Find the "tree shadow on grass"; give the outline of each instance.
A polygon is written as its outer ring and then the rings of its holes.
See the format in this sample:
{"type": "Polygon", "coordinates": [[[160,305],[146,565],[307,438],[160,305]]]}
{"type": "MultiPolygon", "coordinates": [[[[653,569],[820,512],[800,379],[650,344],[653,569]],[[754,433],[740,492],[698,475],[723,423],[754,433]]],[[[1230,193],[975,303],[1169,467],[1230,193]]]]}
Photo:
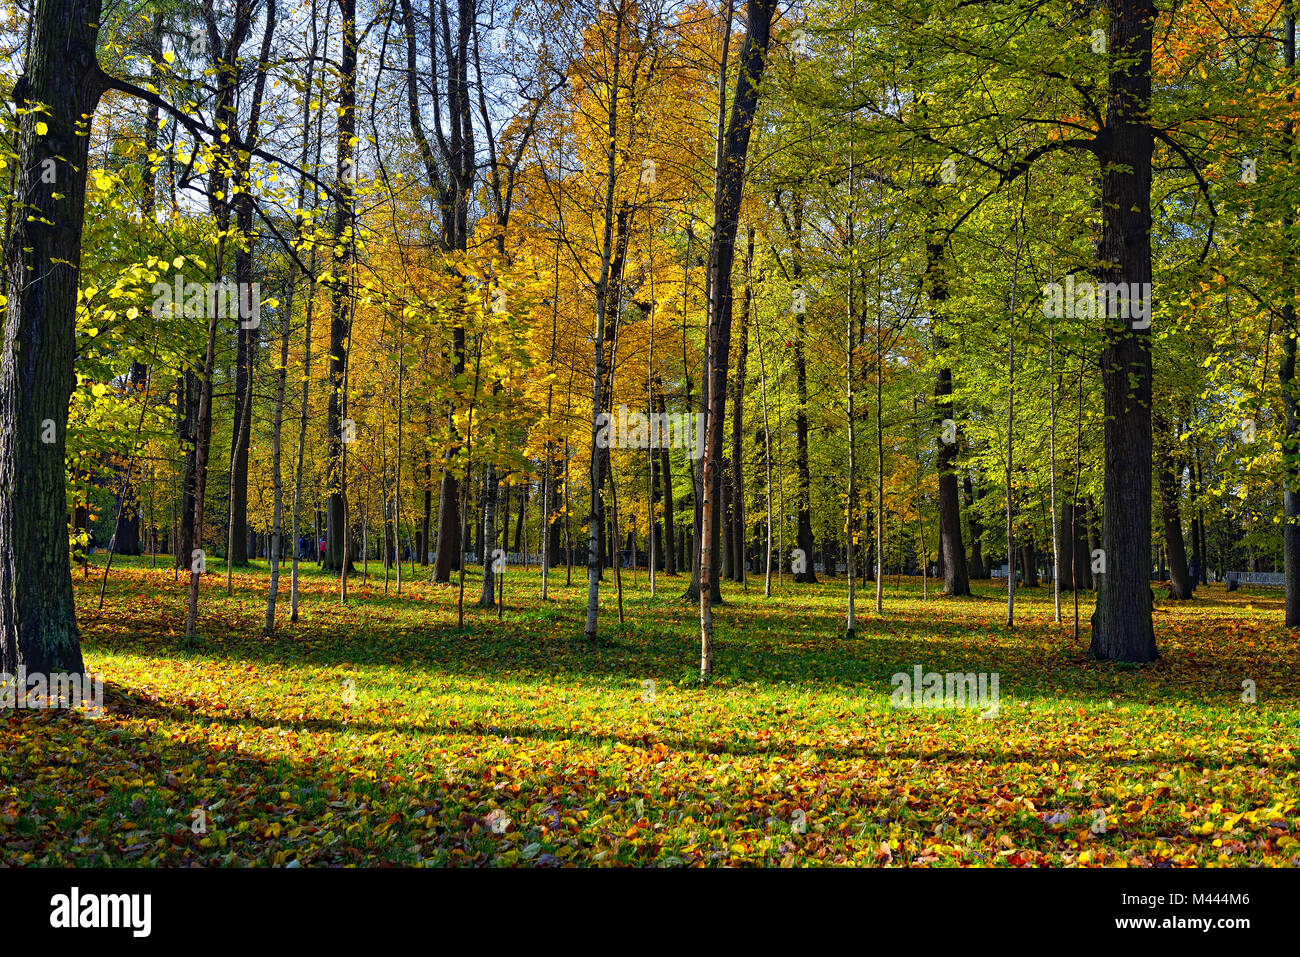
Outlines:
{"type": "Polygon", "coordinates": [[[916,748],[884,740],[884,733],[894,721],[910,732],[925,732],[930,726],[970,720],[969,715],[949,712],[878,709],[870,712],[872,738],[851,746],[823,743],[813,746],[731,736],[726,740],[703,733],[683,734],[664,727],[638,735],[577,729],[571,726],[470,721],[431,721],[421,715],[421,723],[400,720],[376,721],[362,717],[363,709],[355,716],[290,719],[246,713],[196,716],[192,711],[119,688],[108,700],[111,713],[124,718],[195,722],[249,730],[357,735],[365,737],[383,733],[428,737],[503,739],[522,741],[573,742],[592,747],[618,745],[647,751],[663,745],[666,749],[729,759],[754,757],[790,761],[814,751],[820,760],[884,762],[917,761],[949,763],[977,762],[1049,765],[1054,762],[1166,771],[1175,765],[1218,770],[1242,766],[1241,760],[1163,749],[1145,749],[1140,758],[1107,753],[1132,742],[1103,741],[1095,734],[1098,752],[1090,754],[1050,747],[1034,748],[1006,746],[1001,736],[999,720],[1014,726],[1016,717],[991,718],[981,731],[987,747],[916,748]]]}
{"type": "MultiPolygon", "coordinates": [[[[973,747],[937,748],[826,745],[815,748],[823,768],[830,762],[890,763],[898,773],[840,794],[794,789],[756,805],[740,791],[720,789],[710,773],[651,786],[614,764],[585,777],[581,767],[558,764],[540,768],[503,793],[478,774],[445,778],[430,746],[401,752],[369,738],[379,732],[425,738],[514,738],[518,743],[571,741],[589,747],[588,760],[599,760],[598,747],[614,743],[640,752],[687,751],[709,765],[751,758],[781,766],[807,753],[806,747],[750,739],[717,741],[700,734],[608,735],[544,726],[439,723],[421,728],[360,718],[289,721],[258,716],[206,716],[115,683],[106,688],[107,720],[95,723],[64,713],[32,713],[0,720],[0,736],[33,747],[31,760],[8,779],[47,820],[5,835],[2,861],[20,863],[26,853],[40,860],[56,852],[66,864],[127,866],[302,862],[306,867],[417,862],[489,864],[533,841],[564,841],[574,849],[571,860],[588,863],[596,849],[608,850],[643,812],[632,805],[642,800],[657,817],[656,803],[708,806],[731,822],[786,839],[798,859],[814,861],[829,847],[833,856],[877,847],[884,837],[935,835],[940,824],[982,839],[1003,834],[1011,846],[1045,854],[1061,850],[1070,828],[1052,830],[1020,808],[1002,813],[986,796],[963,806],[959,817],[939,795],[915,790],[930,768],[977,761],[986,787],[1023,779],[1025,764],[1045,766],[1054,761],[1130,767],[1143,781],[1176,765],[1211,769],[1237,766],[1226,759],[1157,750],[1134,762],[1044,748],[973,747]],[[795,835],[771,818],[797,807],[819,816],[833,809],[855,812],[854,832],[795,835]],[[365,736],[365,741],[331,742],[294,758],[259,756],[248,748],[282,732],[365,736]],[[599,792],[613,822],[566,825],[560,820],[599,792]],[[517,818],[503,834],[493,834],[484,812],[499,797],[517,818]],[[910,781],[921,802],[900,804],[897,786],[910,781]],[[207,833],[193,833],[193,810],[205,811],[207,833]]],[[[1147,819],[1130,831],[1116,829],[1102,840],[1119,851],[1132,841],[1197,843],[1181,825],[1147,819]]],[[[1056,801],[1038,801],[1038,811],[1065,809],[1084,827],[1091,797],[1069,793],[1056,801]]],[[[621,852],[624,863],[672,859],[662,847],[653,843],[621,852]]],[[[706,826],[701,839],[708,860],[727,860],[727,839],[711,842],[706,826]]],[[[1000,864],[996,848],[983,847],[977,860],[1000,864]]],[[[534,851],[533,864],[559,864],[555,856],[534,851]]],[[[903,715],[913,725],[923,716],[903,715]]]]}
{"type": "MultiPolygon", "coordinates": [[[[769,606],[753,593],[718,613],[714,657],[720,678],[778,689],[807,686],[829,693],[891,692],[891,676],[920,664],[926,671],[999,674],[1003,696],[1043,700],[1086,699],[1228,706],[1240,701],[1243,680],[1253,681],[1262,702],[1292,703],[1300,697],[1300,648],[1276,634],[1237,636],[1220,644],[1173,629],[1160,637],[1165,656],[1153,665],[1136,668],[1087,660],[1085,633],[1078,647],[1062,627],[1040,620],[1051,606],[1035,608],[1035,619],[1011,631],[996,620],[998,608],[942,598],[935,612],[912,604],[859,618],[857,638],[844,640],[839,609],[819,604],[769,606]],[[956,617],[941,616],[950,607],[956,617]]],[[[695,609],[680,602],[655,600],[621,627],[606,608],[599,641],[583,641],[577,601],[509,609],[503,619],[467,608],[467,629],[457,628],[445,591],[419,597],[361,598],[345,610],[313,593],[303,600],[304,619],[293,626],[282,620],[274,636],[262,637],[264,600],[250,575],[232,600],[211,595],[198,640],[184,639],[184,605],[152,602],[126,615],[115,605],[97,614],[81,592],[83,627],[90,656],[101,650],[157,658],[221,660],[235,666],[261,663],[285,666],[409,668],[416,671],[493,680],[688,681],[699,656],[695,609]]],[[[816,586],[809,599],[837,597],[830,586],[816,586]]]]}

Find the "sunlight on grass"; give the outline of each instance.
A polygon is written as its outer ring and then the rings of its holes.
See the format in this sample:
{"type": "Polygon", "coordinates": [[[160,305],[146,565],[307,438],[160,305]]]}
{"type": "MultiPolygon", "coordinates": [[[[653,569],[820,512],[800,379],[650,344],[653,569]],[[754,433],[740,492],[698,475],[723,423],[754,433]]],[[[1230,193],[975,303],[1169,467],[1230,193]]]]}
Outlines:
{"type": "Polygon", "coordinates": [[[973,599],[920,598],[920,580],[887,580],[885,614],[863,614],[856,640],[842,639],[844,580],[799,587],[786,581],[765,601],[761,581],[727,586],[718,618],[715,682],[699,688],[697,609],[681,600],[685,580],[661,577],[652,600],[644,573],[624,576],[628,625],[618,626],[612,575],[607,575],[599,641],[582,641],[580,573],[567,588],[562,567],[551,579],[552,602],[541,605],[539,570],[509,569],[504,616],[467,606],[467,631],[456,628],[455,587],[407,580],[400,597],[355,578],[345,607],[332,577],[306,572],[301,621],[287,622],[287,575],[278,632],[264,638],[265,569],[236,574],[230,599],[220,573],[204,581],[200,640],[184,642],[184,587],[146,558],[115,562],[103,613],[96,611],[99,568],[76,585],[88,665],[107,680],[108,718],[98,722],[59,712],[13,712],[0,717],[0,864],[491,864],[634,863],[638,864],[1151,865],[1299,864],[1297,651],[1275,597],[1207,589],[1190,606],[1159,600],[1155,617],[1162,660],[1142,668],[1098,664],[1085,658],[1090,601],[1081,606],[1082,639],[1072,638],[1070,595],[1063,596],[1064,623],[1054,624],[1050,588],[1022,591],[1015,629],[1005,628],[1005,594],[981,582],[973,599]],[[917,666],[937,672],[996,672],[1001,679],[999,716],[985,721],[976,710],[891,707],[891,675],[917,666]],[[1247,678],[1258,688],[1255,704],[1242,701],[1247,678]]]}

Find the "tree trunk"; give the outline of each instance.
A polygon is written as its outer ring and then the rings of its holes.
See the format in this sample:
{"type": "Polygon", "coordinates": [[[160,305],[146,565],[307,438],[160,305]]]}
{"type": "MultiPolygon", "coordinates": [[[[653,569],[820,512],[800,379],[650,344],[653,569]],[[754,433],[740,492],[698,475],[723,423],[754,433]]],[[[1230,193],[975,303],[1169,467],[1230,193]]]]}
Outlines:
{"type": "MultiPolygon", "coordinates": [[[[119,495],[118,512],[113,539],[113,551],[117,554],[127,556],[135,556],[140,554],[140,510],[137,492],[129,466],[122,469],[122,481],[119,495]]],[[[147,379],[148,369],[143,363],[133,362],[130,370],[129,381],[134,391],[143,391],[147,379]]]]}
{"type": "Polygon", "coordinates": [[[735,564],[735,534],[731,481],[731,461],[729,457],[724,457],[720,466],[720,510],[722,538],[721,551],[721,576],[732,581],[736,581],[735,564]]]}
{"type": "MultiPolygon", "coordinates": [[[[1283,560],[1285,584],[1284,624],[1289,628],[1300,628],[1300,415],[1295,376],[1298,337],[1294,282],[1291,282],[1282,310],[1283,354],[1279,369],[1279,377],[1284,405],[1284,429],[1282,449],[1284,479],[1283,498],[1283,560]]],[[[1296,70],[1296,31],[1295,6],[1287,7],[1284,32],[1284,59],[1289,81],[1294,82],[1296,70]]],[[[1284,129],[1284,143],[1291,174],[1295,174],[1294,123],[1288,119],[1284,129]]],[[[1294,203],[1288,203],[1285,218],[1285,234],[1294,238],[1296,222],[1294,203]]],[[[1292,281],[1295,276],[1294,245],[1290,245],[1282,273],[1292,281]]],[[[1294,103],[1295,96],[1292,88],[1287,95],[1288,103],[1294,103]]]]}
{"type": "Polygon", "coordinates": [[[945,308],[948,295],[942,236],[932,228],[927,235],[927,269],[934,352],[941,358],[934,385],[935,408],[934,415],[939,428],[936,451],[940,529],[940,561],[944,581],[943,592],[949,596],[970,596],[970,590],[961,525],[961,513],[956,464],[958,448],[954,424],[945,427],[945,420],[952,421],[952,373],[944,354],[948,344],[938,329],[945,318],[945,308]]]}
{"type": "Polygon", "coordinates": [[[516,517],[513,546],[513,551],[522,555],[525,551],[522,540],[528,497],[529,483],[526,481],[520,484],[520,496],[519,511],[516,517]]]}
{"type": "Polygon", "coordinates": [[[968,473],[964,478],[964,489],[967,508],[966,512],[969,525],[971,545],[970,559],[968,565],[968,578],[985,579],[989,577],[982,551],[982,539],[983,527],[975,507],[977,502],[971,477],[968,473]]]}
{"type": "Polygon", "coordinates": [[[432,458],[427,445],[424,450],[423,485],[423,507],[421,527],[419,538],[420,544],[420,550],[419,561],[422,566],[428,566],[430,561],[429,555],[432,550],[430,540],[430,534],[432,526],[432,458]]]}
{"type": "Polygon", "coordinates": [[[713,663],[712,591],[717,578],[713,567],[715,520],[714,507],[719,491],[727,374],[731,332],[732,308],[731,277],[748,146],[765,66],[775,0],[749,0],[747,7],[748,32],[740,56],[740,67],[731,114],[719,159],[714,211],[714,228],[709,257],[710,305],[708,327],[708,378],[709,414],[706,421],[702,515],[704,527],[701,534],[702,552],[700,559],[701,681],[708,680],[713,663]]]}
{"type": "Polygon", "coordinates": [[[744,271],[745,279],[740,314],[737,361],[733,377],[730,498],[733,565],[733,580],[742,584],[746,581],[745,496],[743,449],[743,430],[744,394],[748,353],[748,324],[753,298],[752,266],[754,253],[755,231],[751,226],[747,231],[744,271]]]}
{"type": "Polygon", "coordinates": [[[1027,542],[1021,548],[1021,566],[1023,587],[1039,588],[1039,581],[1037,571],[1037,552],[1032,542],[1027,542]]]}
{"type": "Polygon", "coordinates": [[[1056,562],[1055,574],[1061,590],[1075,590],[1075,542],[1073,532],[1073,518],[1074,503],[1064,502],[1060,510],[1058,550],[1056,562]]]}
{"type": "Polygon", "coordinates": [[[273,501],[272,536],[268,556],[270,564],[270,579],[264,633],[270,636],[274,631],[284,534],[282,525],[283,505],[283,489],[281,465],[283,413],[286,388],[290,333],[296,272],[291,268],[288,283],[288,291],[282,312],[281,345],[279,362],[276,369],[272,432],[272,467],[273,501]]]}
{"type": "MultiPolygon", "coordinates": [[[[805,310],[797,306],[795,313],[796,330],[793,348],[798,403],[796,411],[797,524],[796,547],[806,561],[804,571],[794,571],[793,578],[795,582],[817,584],[817,579],[814,570],[814,543],[811,518],[811,480],[809,460],[809,430],[807,414],[808,395],[805,346],[806,334],[805,310]]],[[[794,210],[796,244],[792,269],[797,283],[801,278],[802,272],[801,240],[803,211],[801,197],[794,210]]]]}
{"type": "Polygon", "coordinates": [[[1157,428],[1160,434],[1159,451],[1156,460],[1166,553],[1168,559],[1170,587],[1168,595],[1169,599],[1182,600],[1193,598],[1194,584],[1190,579],[1181,520],[1179,478],[1182,470],[1175,467],[1175,452],[1171,446],[1174,436],[1170,433],[1168,424],[1162,417],[1157,428]]]}
{"type": "MultiPolygon", "coordinates": [[[[482,507],[483,548],[481,556],[483,567],[480,597],[477,606],[483,608],[495,608],[494,587],[494,558],[493,553],[496,541],[496,510],[498,494],[498,481],[495,466],[489,465],[486,470],[482,507]]],[[[501,536],[504,544],[504,532],[501,536]]]]}
{"type": "MultiPolygon", "coordinates": [[[[662,443],[658,451],[659,461],[657,476],[661,490],[663,505],[663,567],[665,575],[676,575],[678,570],[675,523],[675,507],[673,491],[673,476],[670,453],[667,443],[662,443]]],[[[655,400],[659,414],[666,414],[666,404],[661,381],[656,375],[655,400]]]]}
{"type": "MultiPolygon", "coordinates": [[[[606,410],[605,382],[607,338],[612,336],[610,327],[617,323],[617,310],[612,308],[613,284],[621,274],[615,259],[618,242],[615,235],[614,203],[617,187],[618,90],[625,23],[625,13],[621,2],[615,9],[616,26],[612,48],[609,89],[614,93],[607,96],[606,132],[609,138],[606,159],[601,271],[596,284],[596,326],[593,347],[594,358],[592,390],[590,446],[590,505],[587,518],[588,530],[588,586],[584,635],[589,641],[597,638],[603,521],[602,489],[604,473],[603,466],[609,443],[601,440],[602,414],[608,428],[609,414],[606,410]]],[[[620,230],[625,229],[626,211],[620,208],[618,216],[620,230]]]]}
{"type": "Polygon", "coordinates": [[[1095,518],[1095,501],[1089,497],[1082,505],[1082,517],[1080,521],[1080,528],[1086,528],[1087,532],[1086,539],[1081,543],[1076,543],[1076,554],[1082,553],[1082,566],[1085,570],[1082,587],[1095,591],[1099,586],[1099,580],[1092,570],[1094,553],[1098,552],[1100,548],[1100,543],[1097,536],[1097,524],[1095,518]]]}
{"type": "Polygon", "coordinates": [[[178,533],[174,556],[177,569],[189,569],[190,557],[194,546],[194,499],[197,481],[198,404],[200,388],[199,377],[193,370],[187,368],[178,379],[177,424],[178,439],[185,451],[178,533]]]}
{"type": "Polygon", "coordinates": [[[340,196],[334,210],[330,344],[328,368],[327,435],[327,505],[325,570],[341,572],[350,561],[344,536],[346,531],[346,494],[344,468],[344,393],[352,317],[351,266],[354,254],[354,204],[355,160],[357,51],[356,0],[339,0],[343,29],[336,149],[336,188],[340,196]]]}
{"type": "Polygon", "coordinates": [[[30,673],[84,673],[71,581],[66,517],[65,456],[68,406],[75,379],[75,324],[88,157],[89,121],[104,90],[95,52],[101,6],[99,0],[36,0],[28,73],[17,81],[15,100],[47,105],[47,112],[30,112],[19,121],[17,194],[20,214],[5,244],[3,358],[0,370],[0,482],[6,493],[0,497],[0,670],[13,674],[21,664],[30,673]],[[38,121],[48,127],[44,135],[35,132],[38,121]],[[53,181],[42,174],[54,169],[53,181]]]}
{"type": "MultiPolygon", "coordinates": [[[[1098,659],[1148,663],[1158,658],[1152,622],[1149,577],[1152,452],[1151,405],[1151,339],[1149,329],[1113,319],[1106,322],[1107,343],[1101,357],[1105,421],[1102,549],[1107,563],[1098,588],[1097,607],[1092,620],[1091,654],[1098,659]]],[[[1152,0],[1110,0],[1110,75],[1105,135],[1097,153],[1102,172],[1102,233],[1098,259],[1106,265],[1098,270],[1101,280],[1149,289],[1152,276],[1150,195],[1154,138],[1149,120],[1153,25],[1156,13],[1152,0]]]]}

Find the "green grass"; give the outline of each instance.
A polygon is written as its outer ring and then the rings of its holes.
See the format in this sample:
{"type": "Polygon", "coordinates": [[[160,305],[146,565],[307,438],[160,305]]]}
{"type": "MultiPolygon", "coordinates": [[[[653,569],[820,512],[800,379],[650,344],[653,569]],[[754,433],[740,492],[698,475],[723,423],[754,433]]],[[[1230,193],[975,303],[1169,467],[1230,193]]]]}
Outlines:
{"type": "Polygon", "coordinates": [[[1194,603],[1156,603],[1161,661],[1146,667],[1109,666],[1086,659],[1089,601],[1081,607],[1082,639],[1072,637],[1070,595],[1063,596],[1064,624],[1054,623],[1050,588],[1021,591],[1015,629],[1005,627],[1005,593],[983,582],[972,599],[921,598],[920,580],[887,578],[883,616],[872,613],[873,585],[858,591],[858,637],[844,640],[844,580],[799,587],[786,579],[764,600],[761,580],[723,587],[728,603],[716,612],[715,680],[698,686],[698,610],[680,599],[685,581],[661,577],[653,599],[643,572],[624,574],[626,624],[618,624],[612,573],[605,576],[599,640],[582,639],[585,582],[552,572],[550,603],[540,602],[538,569],[508,569],[505,616],[475,608],[479,570],[466,578],[466,629],[456,627],[455,587],[427,584],[427,570],[386,597],[373,565],[368,586],[353,578],[348,605],[339,603],[336,580],[304,565],[301,620],[287,622],[288,575],[283,575],[278,632],[264,638],[266,567],[237,573],[231,598],[219,572],[203,580],[199,639],[184,639],[185,579],[141,559],[116,559],[103,611],[97,611],[101,554],[89,578],[75,577],[87,662],[106,679],[108,716],[98,722],[70,712],[0,712],[0,864],[512,865],[606,864],[1119,865],[1300,864],[1297,757],[1300,717],[1297,640],[1282,627],[1279,597],[1201,589],[1194,603]],[[997,672],[1002,700],[995,720],[972,709],[892,708],[890,676],[916,666],[939,672],[997,672]],[[1255,682],[1256,702],[1242,701],[1246,679],[1255,682]],[[191,826],[202,808],[207,830],[191,826]]]}

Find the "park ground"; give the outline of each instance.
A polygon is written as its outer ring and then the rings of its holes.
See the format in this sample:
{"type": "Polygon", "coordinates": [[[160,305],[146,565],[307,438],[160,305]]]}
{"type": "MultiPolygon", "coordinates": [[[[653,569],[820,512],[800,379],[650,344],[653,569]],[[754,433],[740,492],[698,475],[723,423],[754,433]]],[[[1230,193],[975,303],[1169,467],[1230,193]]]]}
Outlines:
{"type": "MultiPolygon", "coordinates": [[[[971,599],[922,598],[920,579],[887,579],[883,616],[860,590],[858,636],[843,639],[844,578],[804,587],[783,580],[765,600],[761,579],[728,587],[717,619],[714,681],[698,686],[698,610],[680,599],[685,581],[661,577],[652,599],[644,571],[624,574],[626,624],[619,625],[612,573],[605,576],[599,641],[582,639],[583,581],[552,572],[550,602],[540,602],[540,571],[508,569],[503,616],[466,605],[466,630],[457,627],[454,587],[430,584],[425,569],[387,597],[372,563],[368,585],[353,578],[348,604],[340,604],[336,581],[305,565],[300,621],[287,622],[287,574],[278,632],[263,637],[267,567],[235,574],[230,598],[219,562],[202,583],[200,634],[185,639],[186,580],[144,558],[115,560],[101,611],[97,605],[103,555],[75,583],[87,667],[105,678],[106,715],[98,720],[70,711],[0,711],[0,865],[108,866],[579,865],[1151,866],[1300,864],[1300,652],[1275,595],[1200,587],[1193,602],[1156,601],[1157,664],[1140,667],[1096,663],[1086,657],[1090,596],[1081,596],[1081,640],[1074,639],[1071,595],[1063,595],[1063,623],[1054,623],[1050,587],[1019,592],[1015,629],[1005,627],[1005,594],[993,583],[977,583],[971,599]],[[891,675],[925,671],[998,673],[1001,703],[995,719],[973,709],[895,708],[891,675]]],[[[477,569],[465,588],[470,603],[479,594],[477,569]]]]}

